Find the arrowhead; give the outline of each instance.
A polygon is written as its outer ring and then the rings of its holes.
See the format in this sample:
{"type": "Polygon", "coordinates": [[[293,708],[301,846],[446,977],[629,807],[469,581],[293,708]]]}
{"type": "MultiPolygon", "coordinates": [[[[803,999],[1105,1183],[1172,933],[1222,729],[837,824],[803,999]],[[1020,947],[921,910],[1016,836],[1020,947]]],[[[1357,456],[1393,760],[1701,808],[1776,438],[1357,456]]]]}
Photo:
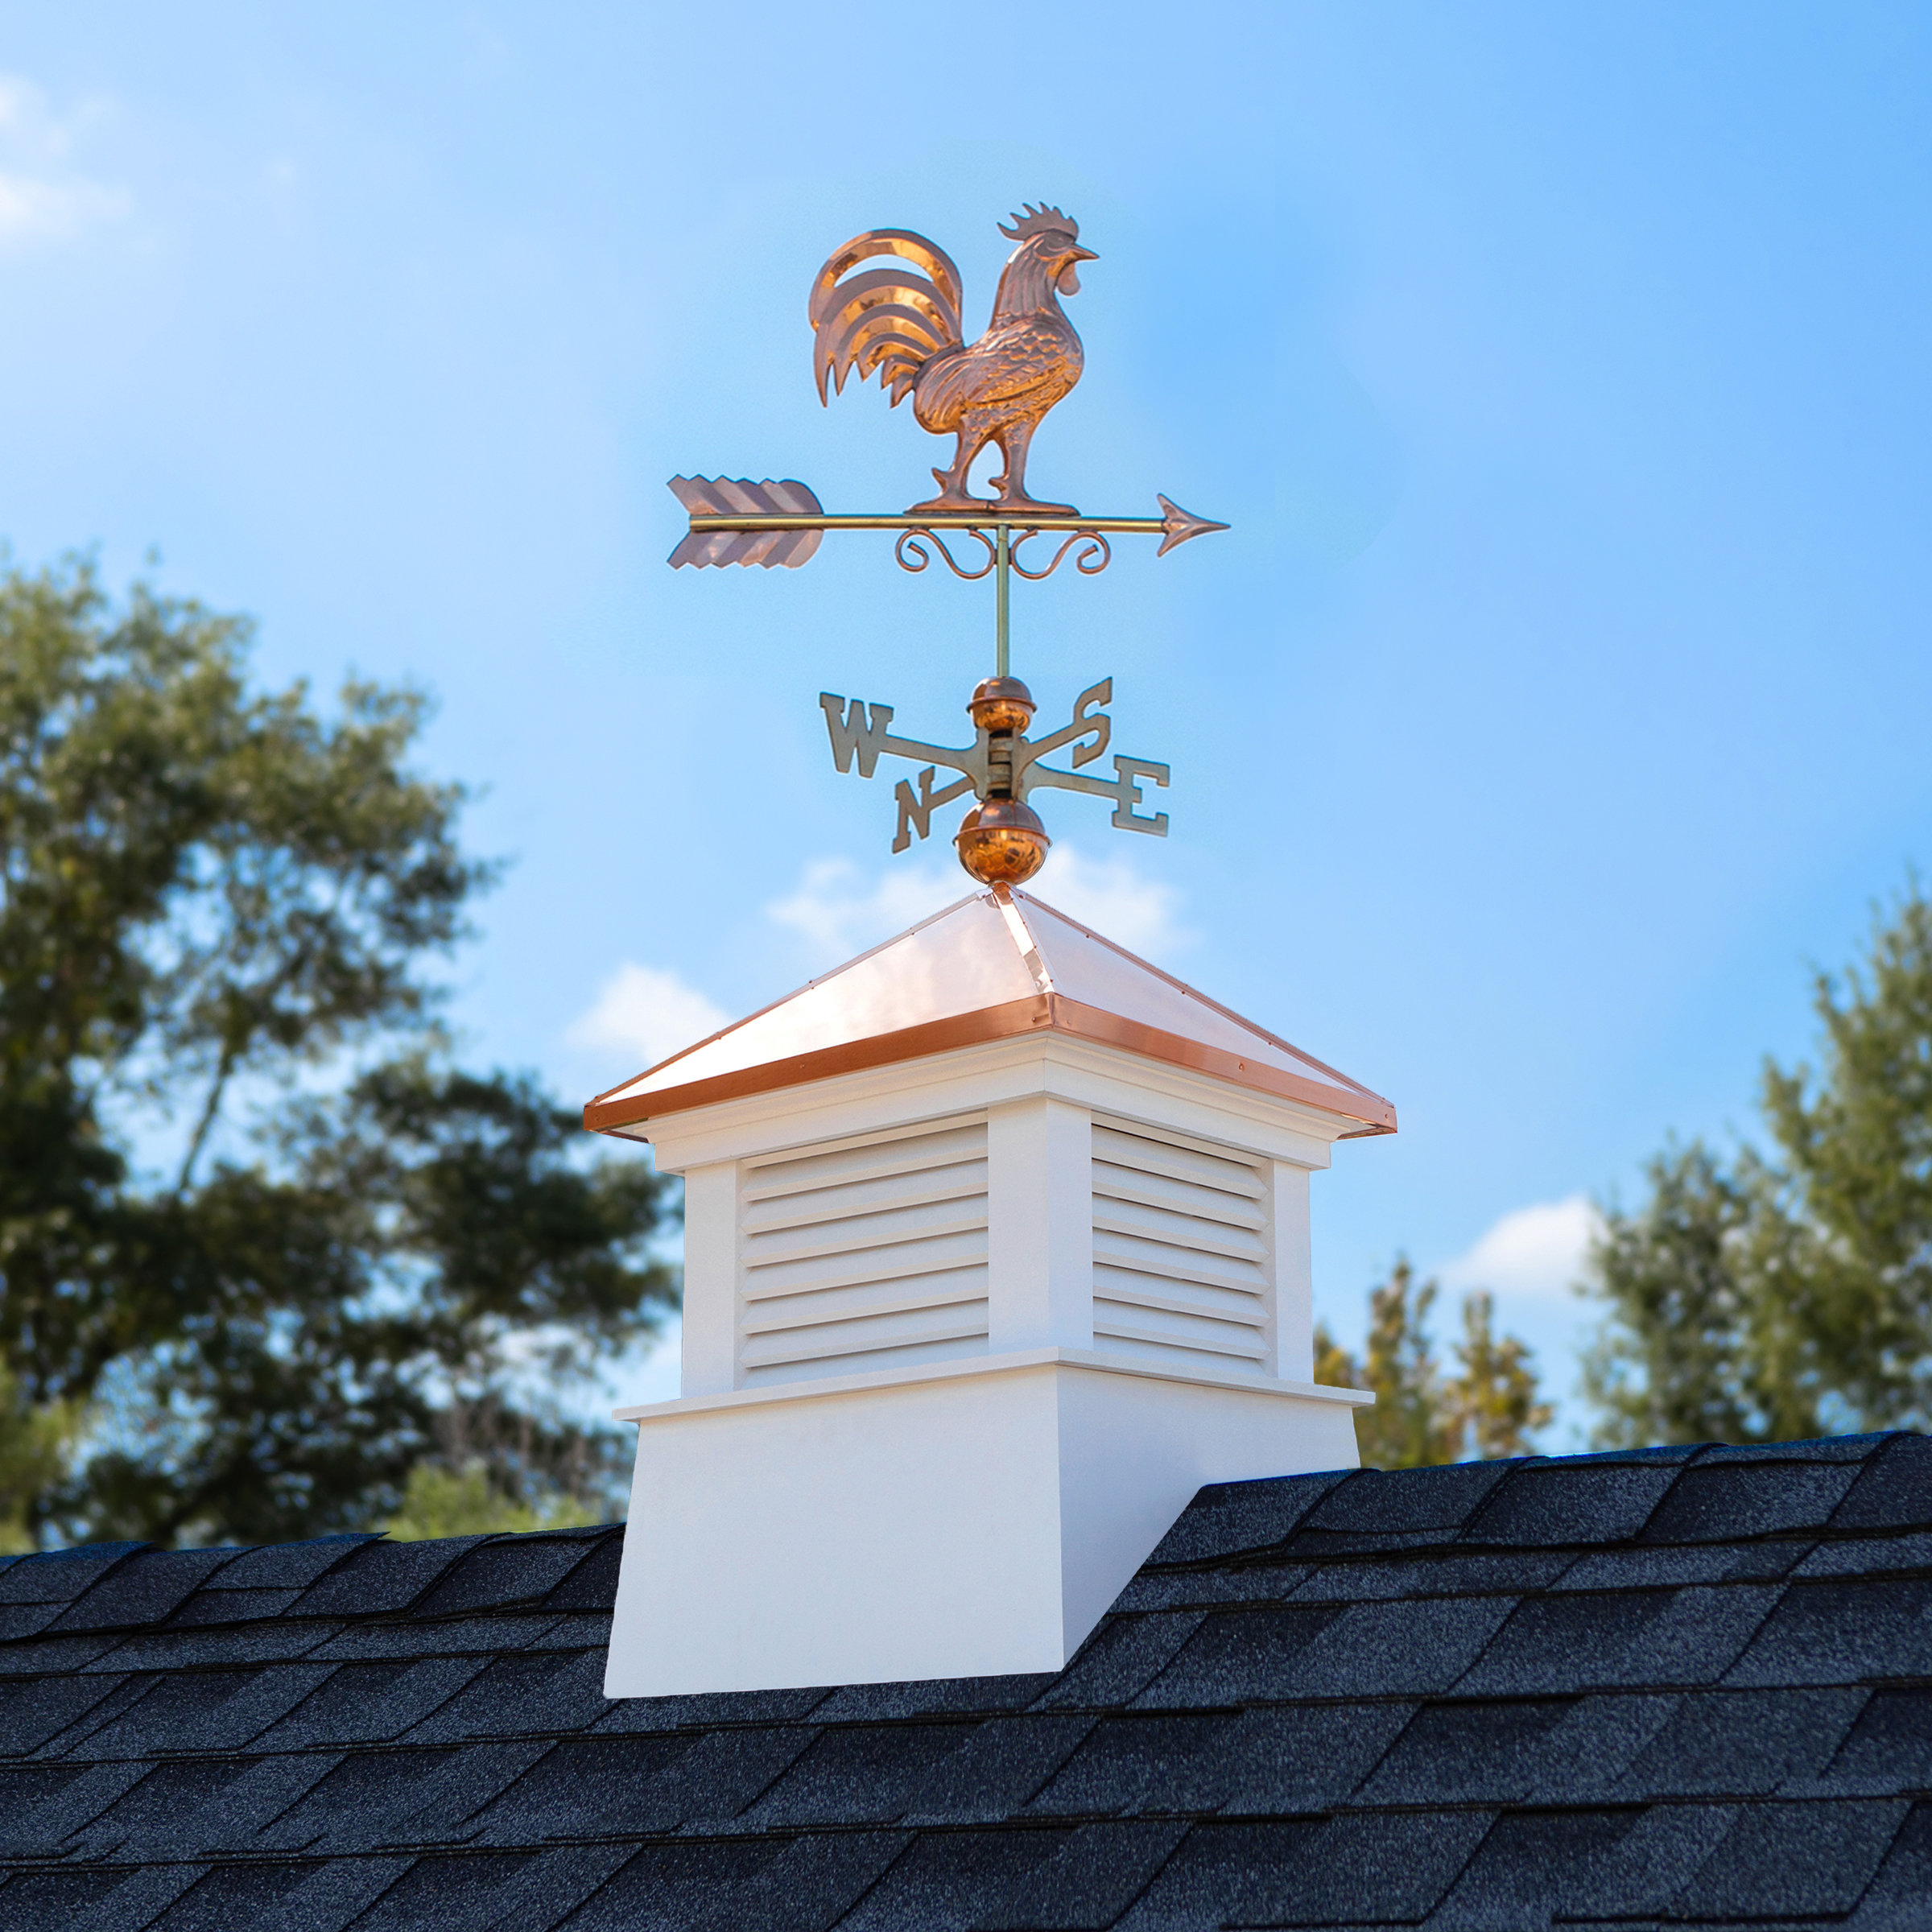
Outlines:
{"type": "Polygon", "coordinates": [[[1157,556],[1200,534],[1228,529],[1229,525],[1197,517],[1183,510],[1167,497],[1157,493],[1157,499],[1163,512],[1162,542],[1157,551],[1157,556]]]}

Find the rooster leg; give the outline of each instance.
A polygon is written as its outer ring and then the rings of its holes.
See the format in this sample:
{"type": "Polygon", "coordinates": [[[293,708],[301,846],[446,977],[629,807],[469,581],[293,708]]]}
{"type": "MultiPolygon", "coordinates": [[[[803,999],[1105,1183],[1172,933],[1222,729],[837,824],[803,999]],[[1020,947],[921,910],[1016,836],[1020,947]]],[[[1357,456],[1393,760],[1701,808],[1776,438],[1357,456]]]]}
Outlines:
{"type": "Polygon", "coordinates": [[[963,426],[958,431],[955,463],[949,471],[935,468],[931,472],[942,492],[938,497],[908,506],[907,514],[978,510],[987,506],[985,500],[972,497],[965,485],[971,465],[989,440],[983,430],[963,426]]]}
{"type": "Polygon", "coordinates": [[[1079,511],[1071,505],[1046,502],[1031,498],[1025,493],[1024,476],[1027,451],[1037,422],[1030,417],[1011,423],[994,431],[993,439],[997,442],[1005,459],[1005,473],[990,479],[990,486],[998,493],[997,506],[1002,512],[1048,516],[1075,516],[1079,511]]]}

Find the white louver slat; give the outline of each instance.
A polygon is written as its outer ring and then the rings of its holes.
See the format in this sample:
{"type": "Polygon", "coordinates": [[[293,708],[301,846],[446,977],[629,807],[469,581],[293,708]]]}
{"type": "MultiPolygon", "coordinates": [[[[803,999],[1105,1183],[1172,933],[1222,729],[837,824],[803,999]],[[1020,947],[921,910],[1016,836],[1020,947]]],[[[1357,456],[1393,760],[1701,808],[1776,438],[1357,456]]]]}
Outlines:
{"type": "Polygon", "coordinates": [[[981,1120],[903,1137],[816,1150],[745,1167],[740,1183],[742,1238],[738,1359],[747,1385],[850,1373],[985,1352],[988,1331],[987,1128],[981,1120]]]}
{"type": "Polygon", "coordinates": [[[1267,1183],[1258,1164],[1219,1151],[1096,1123],[1092,1127],[1093,1323],[1096,1347],[1187,1366],[1266,1372],[1271,1351],[1272,1275],[1267,1183]]]}

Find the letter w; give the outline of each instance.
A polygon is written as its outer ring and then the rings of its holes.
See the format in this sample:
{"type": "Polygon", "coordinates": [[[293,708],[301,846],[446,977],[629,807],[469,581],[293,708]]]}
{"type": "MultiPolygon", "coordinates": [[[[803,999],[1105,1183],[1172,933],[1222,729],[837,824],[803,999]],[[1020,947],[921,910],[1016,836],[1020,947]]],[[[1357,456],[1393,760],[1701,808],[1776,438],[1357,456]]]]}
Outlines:
{"type": "Polygon", "coordinates": [[[859,776],[869,778],[873,775],[894,713],[894,708],[877,704],[868,708],[862,700],[853,699],[840,716],[846,700],[833,694],[822,693],[819,701],[826,716],[836,769],[841,774],[850,771],[855,749],[858,757],[859,776]]]}

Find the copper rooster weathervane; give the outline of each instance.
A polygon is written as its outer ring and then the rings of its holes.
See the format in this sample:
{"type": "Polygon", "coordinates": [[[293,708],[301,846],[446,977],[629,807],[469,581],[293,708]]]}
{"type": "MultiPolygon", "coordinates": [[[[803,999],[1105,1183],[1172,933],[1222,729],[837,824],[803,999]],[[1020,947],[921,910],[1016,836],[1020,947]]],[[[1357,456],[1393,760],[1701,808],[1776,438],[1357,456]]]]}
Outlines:
{"type": "Polygon", "coordinates": [[[1030,790],[1055,786],[1111,798],[1114,826],[1164,836],[1168,815],[1139,813],[1143,782],[1167,786],[1167,766],[1115,753],[1111,781],[1077,770],[1100,758],[1110,740],[1111,679],[1081,693],[1069,724],[1036,741],[1026,735],[1036,708],[1026,685],[1009,675],[1010,577],[1049,577],[1071,551],[1079,573],[1096,576],[1111,561],[1110,534],[1159,535],[1158,556],[1198,535],[1228,526],[1190,514],[1161,494],[1159,518],[1084,517],[1071,505],[1038,500],[1026,490],[1026,465],[1034,430],[1079,381],[1084,361],[1080,341],[1058,299],[1079,292],[1078,264],[1099,258],[1080,243],[1077,223],[1054,206],[1028,207],[1000,231],[1017,244],[1003,270],[987,329],[971,345],[962,339],[960,273],[944,250],[908,229],[868,230],[833,254],[815,277],[809,305],[817,388],[826,403],[856,369],[861,382],[877,374],[894,407],[910,394],[920,427],[956,439],[951,466],[931,471],[939,492],[898,514],[826,514],[815,493],[801,482],[674,477],[670,486],[689,514],[689,531],[671,555],[671,565],[803,566],[829,530],[895,530],[895,559],[909,572],[925,571],[935,552],[960,579],[996,578],[996,673],[977,686],[967,708],[977,729],[972,745],[952,749],[891,735],[892,708],[822,694],[836,769],[870,778],[881,753],[923,762],[917,783],[898,782],[895,852],[928,836],[932,811],[970,791],[977,801],[955,836],[962,865],[984,884],[1019,884],[1040,869],[1051,840],[1026,799],[1030,790]],[[989,444],[1004,459],[990,501],[969,493],[969,469],[989,444]],[[1020,562],[1019,551],[1038,537],[1061,540],[1038,568],[1020,562]],[[985,554],[955,557],[946,536],[971,538],[985,554]],[[1072,771],[1040,762],[1069,747],[1072,771]],[[940,765],[960,774],[935,791],[940,765]],[[854,271],[881,256],[894,265],[854,271]]]}

